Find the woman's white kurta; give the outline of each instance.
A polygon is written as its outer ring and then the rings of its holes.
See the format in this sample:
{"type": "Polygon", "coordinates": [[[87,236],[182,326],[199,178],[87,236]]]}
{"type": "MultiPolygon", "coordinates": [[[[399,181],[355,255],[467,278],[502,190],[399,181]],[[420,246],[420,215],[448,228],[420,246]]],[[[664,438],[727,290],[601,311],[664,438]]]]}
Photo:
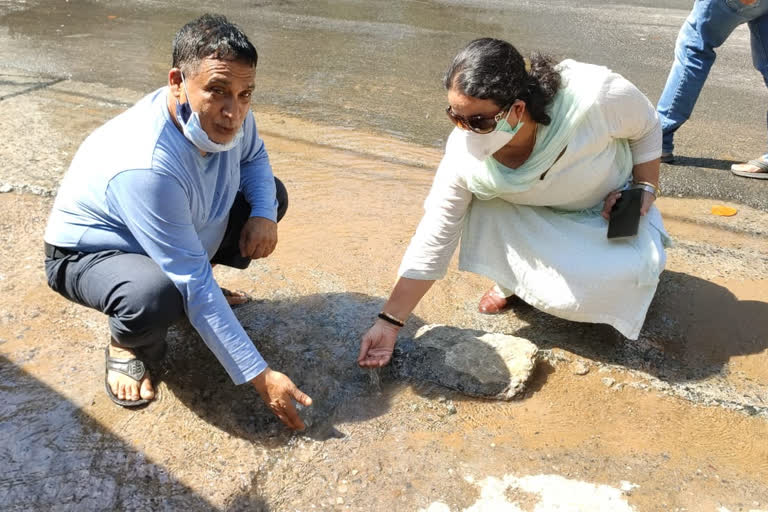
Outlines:
{"type": "Polygon", "coordinates": [[[466,152],[462,135],[456,128],[449,138],[444,156],[425,204],[425,213],[401,263],[399,274],[406,278],[434,280],[443,277],[456,246],[461,237],[459,268],[485,275],[533,306],[556,316],[576,321],[610,324],[629,339],[637,339],[665,263],[664,247],[668,240],[659,211],[654,207],[641,219],[638,236],[626,239],[610,240],[606,238],[607,222],[600,214],[604,198],[612,191],[624,187],[627,180],[627,171],[618,168],[615,139],[628,139],[634,165],[658,158],[661,153],[661,131],[654,107],[638,89],[618,74],[609,73],[594,105],[588,112],[561,156],[550,169],[543,169],[540,178],[525,191],[503,195],[486,201],[474,197],[467,187],[466,177],[475,166],[485,165],[466,152]]]}

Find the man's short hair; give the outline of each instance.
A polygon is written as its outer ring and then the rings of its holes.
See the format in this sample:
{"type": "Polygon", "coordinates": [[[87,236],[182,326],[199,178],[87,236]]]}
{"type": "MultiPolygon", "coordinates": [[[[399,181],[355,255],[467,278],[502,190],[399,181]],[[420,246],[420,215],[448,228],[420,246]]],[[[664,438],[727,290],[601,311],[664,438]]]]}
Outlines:
{"type": "Polygon", "coordinates": [[[258,58],[256,49],[241,30],[223,15],[206,14],[184,25],[175,36],[172,47],[172,67],[181,69],[188,77],[197,73],[200,62],[206,58],[242,62],[256,67],[258,58]]]}

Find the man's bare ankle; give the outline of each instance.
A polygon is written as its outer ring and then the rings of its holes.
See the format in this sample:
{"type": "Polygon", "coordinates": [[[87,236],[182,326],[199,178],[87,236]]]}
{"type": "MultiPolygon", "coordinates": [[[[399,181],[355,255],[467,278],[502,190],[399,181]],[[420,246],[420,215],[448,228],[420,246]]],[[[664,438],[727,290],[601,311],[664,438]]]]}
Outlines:
{"type": "Polygon", "coordinates": [[[135,357],[135,351],[127,347],[122,346],[118,345],[114,339],[112,339],[109,348],[110,356],[115,357],[135,357]]]}

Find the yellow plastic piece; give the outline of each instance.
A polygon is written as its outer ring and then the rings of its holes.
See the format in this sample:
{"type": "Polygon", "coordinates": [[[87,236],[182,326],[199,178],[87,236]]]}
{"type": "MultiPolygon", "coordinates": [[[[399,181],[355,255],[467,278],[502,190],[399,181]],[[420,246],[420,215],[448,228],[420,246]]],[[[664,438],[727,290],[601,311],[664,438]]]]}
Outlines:
{"type": "Polygon", "coordinates": [[[711,207],[711,213],[715,215],[728,217],[736,215],[738,209],[730,207],[721,205],[716,205],[711,207]]]}

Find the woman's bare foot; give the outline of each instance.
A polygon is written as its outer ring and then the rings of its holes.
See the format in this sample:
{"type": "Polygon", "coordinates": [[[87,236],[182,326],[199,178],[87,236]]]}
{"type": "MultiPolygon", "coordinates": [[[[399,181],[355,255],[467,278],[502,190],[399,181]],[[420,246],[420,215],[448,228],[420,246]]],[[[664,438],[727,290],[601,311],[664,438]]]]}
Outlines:
{"type": "MultiPolygon", "coordinates": [[[[141,399],[151,400],[156,396],[150,379],[149,372],[145,372],[144,376],[140,383],[128,376],[118,372],[110,370],[107,375],[107,380],[113,394],[120,400],[137,401],[141,399]]],[[[134,351],[117,346],[113,343],[110,343],[109,350],[110,357],[125,359],[131,359],[136,357],[134,351]]]]}
{"type": "Polygon", "coordinates": [[[515,295],[505,296],[499,288],[495,285],[485,292],[478,305],[478,312],[485,314],[498,314],[503,312],[510,307],[510,300],[515,295]]]}

